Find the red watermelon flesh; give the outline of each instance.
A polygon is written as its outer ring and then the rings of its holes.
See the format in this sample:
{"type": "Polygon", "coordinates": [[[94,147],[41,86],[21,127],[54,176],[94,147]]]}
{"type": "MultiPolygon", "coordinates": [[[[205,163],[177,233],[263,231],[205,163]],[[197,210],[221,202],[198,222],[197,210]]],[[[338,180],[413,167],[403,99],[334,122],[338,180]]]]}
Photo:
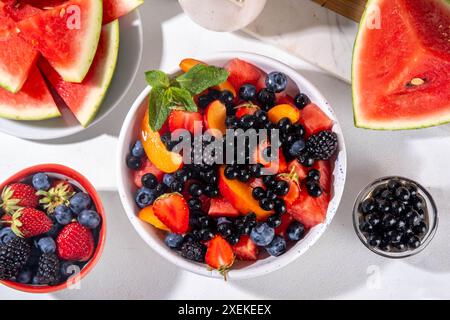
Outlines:
{"type": "Polygon", "coordinates": [[[105,24],[117,19],[127,14],[141,5],[145,2],[142,0],[103,0],[103,23],[105,24]]]}
{"type": "Polygon", "coordinates": [[[12,19],[17,22],[35,15],[41,12],[42,11],[38,8],[21,2],[17,2],[17,0],[5,0],[2,2],[6,5],[4,5],[4,10],[7,15],[8,16],[12,19]]]}
{"type": "Polygon", "coordinates": [[[61,5],[42,12],[18,23],[18,28],[21,30],[20,35],[37,49],[49,62],[53,67],[62,77],[66,81],[78,83],[82,82],[89,70],[94,58],[99,40],[102,22],[102,0],[72,0],[61,5]]]}
{"type": "Polygon", "coordinates": [[[45,59],[39,59],[39,66],[47,79],[58,94],[83,126],[87,126],[94,118],[98,111],[103,101],[113,76],[117,62],[119,43],[119,25],[117,20],[103,27],[97,52],[92,67],[82,83],[72,83],[64,81],[61,77],[50,65],[45,59]]]}
{"type": "Polygon", "coordinates": [[[8,6],[0,2],[0,87],[14,93],[20,91],[28,76],[30,69],[34,64],[38,55],[37,51],[19,36],[16,29],[16,22],[8,16],[8,6]]]}
{"type": "Polygon", "coordinates": [[[256,86],[263,73],[260,69],[252,64],[240,59],[235,58],[229,61],[225,67],[229,74],[228,81],[232,84],[234,88],[238,91],[240,87],[244,84],[252,84],[256,86]]]}
{"type": "Polygon", "coordinates": [[[41,74],[37,67],[33,66],[30,71],[28,79],[19,92],[15,94],[0,88],[0,117],[16,120],[41,120],[59,117],[60,113],[53,99],[41,74]]]}
{"type": "Polygon", "coordinates": [[[362,21],[355,47],[353,62],[353,86],[355,121],[356,125],[363,128],[396,130],[426,127],[450,122],[450,3],[446,0],[371,0],[368,8],[378,7],[381,14],[379,21],[381,28],[371,28],[370,20],[372,16],[368,10],[362,21]]]}

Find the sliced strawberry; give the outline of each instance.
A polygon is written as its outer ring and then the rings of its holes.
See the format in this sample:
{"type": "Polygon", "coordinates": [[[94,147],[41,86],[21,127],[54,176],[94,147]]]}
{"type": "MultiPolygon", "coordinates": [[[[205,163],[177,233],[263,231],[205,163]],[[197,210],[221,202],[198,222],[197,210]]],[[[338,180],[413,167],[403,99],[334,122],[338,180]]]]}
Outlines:
{"type": "Polygon", "coordinates": [[[333,126],[333,121],[315,104],[311,103],[304,108],[301,113],[300,123],[304,126],[307,134],[309,136],[325,130],[331,130],[333,126]]]}
{"type": "Polygon", "coordinates": [[[173,132],[178,129],[183,129],[187,130],[193,134],[194,134],[195,123],[198,122],[197,126],[201,125],[203,120],[203,116],[198,112],[192,112],[181,110],[173,110],[170,114],[168,120],[168,124],[170,132],[173,132]]]}
{"type": "Polygon", "coordinates": [[[223,275],[226,281],[226,274],[234,262],[234,254],[233,250],[231,246],[225,239],[218,235],[211,240],[209,242],[207,246],[208,248],[206,253],[205,260],[208,266],[219,271],[223,275]]]}
{"type": "Polygon", "coordinates": [[[239,119],[243,117],[245,115],[252,115],[259,109],[256,105],[248,104],[244,104],[240,106],[239,106],[236,112],[236,117],[239,119]]]}
{"type": "Polygon", "coordinates": [[[302,165],[301,166],[300,162],[295,159],[288,163],[288,172],[294,172],[297,176],[297,177],[300,182],[306,178],[308,173],[308,169],[302,165]]]}
{"type": "Polygon", "coordinates": [[[298,199],[287,211],[292,215],[294,219],[302,223],[308,229],[313,227],[319,224],[324,222],[326,217],[328,206],[330,198],[328,194],[324,193],[318,198],[314,198],[309,195],[306,190],[302,190],[298,199]]]}
{"type": "Polygon", "coordinates": [[[289,214],[284,214],[281,218],[281,223],[275,230],[275,234],[278,235],[285,237],[286,237],[286,231],[288,227],[293,220],[292,216],[289,214]]]}
{"type": "Polygon", "coordinates": [[[252,241],[248,235],[243,235],[245,236],[241,236],[240,240],[237,244],[232,247],[234,252],[236,256],[239,260],[250,261],[256,261],[258,258],[259,251],[257,245],[252,241]]]}
{"type": "Polygon", "coordinates": [[[331,189],[332,181],[332,170],[330,161],[316,161],[313,168],[319,171],[320,173],[320,180],[319,182],[321,187],[324,192],[329,193],[330,193],[331,189]]]}
{"type": "Polygon", "coordinates": [[[208,215],[215,217],[238,217],[240,214],[238,210],[229,202],[226,199],[222,198],[212,198],[210,202],[210,206],[209,210],[208,215]]]}
{"type": "Polygon", "coordinates": [[[262,74],[261,70],[255,66],[245,61],[238,59],[233,59],[228,62],[225,68],[229,73],[228,81],[232,84],[236,91],[244,84],[251,84],[256,85],[262,74]]]}
{"type": "Polygon", "coordinates": [[[189,210],[186,202],[184,198],[181,194],[175,193],[167,194],[160,197],[155,201],[153,205],[153,209],[154,213],[158,219],[174,233],[183,234],[187,232],[189,227],[189,210]]]}
{"type": "Polygon", "coordinates": [[[158,169],[150,160],[146,159],[145,158],[143,165],[141,169],[137,171],[134,171],[134,181],[137,187],[141,189],[142,185],[141,179],[145,174],[150,173],[154,174],[160,183],[163,180],[164,172],[158,169]]]}

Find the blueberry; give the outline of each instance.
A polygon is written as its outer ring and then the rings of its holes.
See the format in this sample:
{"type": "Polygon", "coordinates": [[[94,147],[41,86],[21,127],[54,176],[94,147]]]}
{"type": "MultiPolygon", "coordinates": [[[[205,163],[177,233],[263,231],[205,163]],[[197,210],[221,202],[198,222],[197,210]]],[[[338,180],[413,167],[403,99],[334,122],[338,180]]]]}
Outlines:
{"type": "Polygon", "coordinates": [[[302,151],[305,149],[306,145],[305,141],[302,139],[300,140],[294,141],[290,146],[288,150],[288,154],[293,157],[297,157],[301,155],[302,151]]]}
{"type": "Polygon", "coordinates": [[[229,90],[225,90],[220,93],[220,95],[219,100],[226,105],[232,104],[234,100],[234,96],[229,90]]]}
{"type": "Polygon", "coordinates": [[[311,101],[307,95],[303,93],[299,93],[294,99],[294,103],[295,105],[298,109],[302,109],[307,106],[307,105],[311,103],[311,101]]]}
{"type": "Polygon", "coordinates": [[[175,178],[173,174],[170,174],[166,173],[165,175],[164,173],[163,179],[163,183],[168,187],[170,187],[171,183],[175,181],[175,178]]]}
{"type": "Polygon", "coordinates": [[[78,222],[82,225],[90,229],[94,229],[98,227],[100,224],[101,220],[99,215],[96,211],[90,210],[83,210],[78,216],[78,222]]]}
{"type": "Polygon", "coordinates": [[[274,238],[275,234],[275,232],[273,228],[269,227],[267,223],[258,223],[252,230],[250,234],[251,239],[256,245],[264,247],[270,244],[274,238]]]}
{"type": "Polygon", "coordinates": [[[56,207],[54,214],[54,216],[57,222],[62,225],[66,225],[70,223],[71,222],[73,218],[73,214],[70,208],[65,205],[58,205],[60,206],[56,207]]]}
{"type": "Polygon", "coordinates": [[[50,180],[48,176],[46,174],[42,173],[38,173],[32,176],[32,184],[35,190],[46,190],[50,189],[51,185],[50,184],[50,180]]]}
{"type": "Polygon", "coordinates": [[[134,155],[130,155],[132,154],[128,155],[126,159],[126,163],[128,168],[134,170],[138,170],[141,168],[142,164],[141,158],[133,156],[134,155]]]}
{"type": "Polygon", "coordinates": [[[239,96],[242,100],[246,101],[250,101],[254,99],[255,99],[257,92],[256,88],[254,85],[250,84],[245,84],[241,86],[239,90],[239,96]]]}
{"type": "Polygon", "coordinates": [[[7,227],[0,230],[0,245],[6,245],[6,244],[17,236],[15,234],[10,227],[7,227]]]}
{"type": "Polygon", "coordinates": [[[37,241],[37,247],[44,253],[54,253],[56,250],[56,244],[53,238],[49,237],[43,237],[37,241]]]}
{"type": "Polygon", "coordinates": [[[137,140],[132,148],[131,152],[132,156],[136,157],[141,158],[145,155],[145,152],[142,144],[140,140],[137,140]]]}
{"type": "Polygon", "coordinates": [[[152,204],[156,199],[156,192],[153,190],[143,187],[137,191],[135,199],[136,204],[141,208],[144,208],[152,204]]]}
{"type": "Polygon", "coordinates": [[[158,185],[158,181],[155,175],[151,173],[147,173],[142,176],[141,181],[143,186],[149,188],[149,189],[153,189],[158,185]]]}
{"type": "Polygon", "coordinates": [[[92,201],[90,197],[87,193],[79,192],[74,195],[70,200],[70,209],[71,209],[73,213],[77,214],[84,210],[89,208],[91,205],[92,201]]]}
{"type": "Polygon", "coordinates": [[[267,246],[265,248],[268,253],[273,256],[279,256],[286,252],[286,243],[285,239],[281,236],[277,236],[279,235],[275,236],[271,243],[267,246]]]}
{"type": "Polygon", "coordinates": [[[34,276],[32,280],[32,284],[35,285],[39,285],[41,284],[41,280],[38,276],[34,276]]]}
{"type": "Polygon", "coordinates": [[[27,284],[31,282],[32,278],[32,274],[31,270],[27,269],[25,269],[21,271],[17,277],[17,282],[18,282],[22,284],[27,284]]]}
{"type": "Polygon", "coordinates": [[[80,272],[80,267],[72,262],[68,261],[65,261],[61,263],[60,268],[61,275],[65,277],[69,277],[75,274],[80,272]]]}
{"type": "Polygon", "coordinates": [[[167,246],[172,249],[179,249],[183,243],[184,241],[184,237],[181,235],[173,233],[168,233],[164,241],[167,246]]]}
{"type": "Polygon", "coordinates": [[[305,228],[303,224],[299,222],[295,221],[293,221],[288,227],[286,231],[287,236],[289,240],[294,241],[298,241],[302,239],[304,237],[305,233],[305,228]]]}
{"type": "Polygon", "coordinates": [[[288,80],[287,76],[283,73],[279,72],[272,72],[267,75],[267,76],[265,80],[266,87],[270,90],[277,93],[284,91],[287,88],[288,80]]]}
{"type": "Polygon", "coordinates": [[[53,220],[53,224],[50,230],[45,235],[52,238],[56,238],[60,231],[63,227],[63,225],[58,223],[58,221],[53,216],[52,222],[53,220]]]}

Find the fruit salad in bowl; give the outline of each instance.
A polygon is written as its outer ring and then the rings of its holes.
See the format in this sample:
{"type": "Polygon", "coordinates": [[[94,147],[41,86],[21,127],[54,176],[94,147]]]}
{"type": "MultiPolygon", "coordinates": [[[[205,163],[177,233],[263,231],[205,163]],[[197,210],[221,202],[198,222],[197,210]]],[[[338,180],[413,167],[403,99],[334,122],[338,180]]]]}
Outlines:
{"type": "Polygon", "coordinates": [[[46,293],[61,290],[77,283],[92,269],[99,259],[104,246],[106,230],[104,210],[100,198],[92,185],[79,173],[65,166],[53,164],[43,164],[24,169],[7,180],[0,185],[1,196],[0,203],[0,282],[12,288],[31,293],[46,293]]]}
{"type": "Polygon", "coordinates": [[[126,119],[119,139],[118,166],[119,188],[121,199],[130,221],[144,240],[168,260],[185,269],[202,275],[235,279],[248,278],[265,274],[287,265],[310,248],[325,230],[336,212],[343,192],[346,172],[346,155],[342,132],[332,110],[321,94],[305,79],[286,65],[266,57],[244,53],[225,53],[199,60],[183,59],[178,69],[168,74],[157,69],[145,73],[149,85],[135,102],[126,119]]]}

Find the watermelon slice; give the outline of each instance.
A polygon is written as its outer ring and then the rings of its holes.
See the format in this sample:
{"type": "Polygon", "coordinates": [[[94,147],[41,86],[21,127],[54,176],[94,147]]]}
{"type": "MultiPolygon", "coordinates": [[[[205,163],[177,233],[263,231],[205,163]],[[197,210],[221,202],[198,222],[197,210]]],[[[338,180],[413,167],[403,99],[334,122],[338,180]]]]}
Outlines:
{"type": "Polygon", "coordinates": [[[103,11],[104,9],[103,18],[103,23],[105,24],[117,19],[127,14],[139,6],[144,3],[144,0],[103,0],[103,11]]]}
{"type": "Polygon", "coordinates": [[[72,0],[61,5],[42,12],[18,23],[18,28],[21,30],[20,35],[42,53],[42,54],[62,77],[65,81],[78,83],[82,82],[89,70],[94,58],[99,40],[102,23],[102,0],[72,0]]]}
{"type": "Polygon", "coordinates": [[[8,12],[9,6],[1,2],[0,3],[0,87],[14,93],[18,92],[21,89],[27,78],[30,70],[34,64],[38,55],[37,51],[17,34],[16,27],[16,22],[11,18],[9,16],[8,12]]]}
{"type": "Polygon", "coordinates": [[[30,17],[41,12],[42,11],[38,8],[28,4],[20,2],[20,3],[15,0],[5,0],[3,1],[4,5],[4,11],[8,17],[9,16],[12,19],[17,22],[30,17]]]}
{"type": "Polygon", "coordinates": [[[33,66],[30,72],[27,80],[20,91],[15,94],[0,88],[0,117],[16,120],[41,120],[53,118],[61,116],[61,115],[53,99],[41,74],[36,66],[33,66]]]}
{"type": "Polygon", "coordinates": [[[361,22],[355,46],[353,60],[353,92],[355,123],[357,127],[372,129],[387,130],[413,129],[432,126],[450,122],[450,0],[370,0],[361,22]]]}
{"type": "Polygon", "coordinates": [[[98,111],[104,99],[114,73],[117,62],[119,46],[119,24],[117,20],[105,26],[102,29],[98,50],[91,68],[89,72],[82,83],[72,83],[64,81],[45,59],[39,59],[39,66],[42,71],[57,93],[63,100],[76,117],[81,124],[86,127],[94,118],[98,111]]]}

